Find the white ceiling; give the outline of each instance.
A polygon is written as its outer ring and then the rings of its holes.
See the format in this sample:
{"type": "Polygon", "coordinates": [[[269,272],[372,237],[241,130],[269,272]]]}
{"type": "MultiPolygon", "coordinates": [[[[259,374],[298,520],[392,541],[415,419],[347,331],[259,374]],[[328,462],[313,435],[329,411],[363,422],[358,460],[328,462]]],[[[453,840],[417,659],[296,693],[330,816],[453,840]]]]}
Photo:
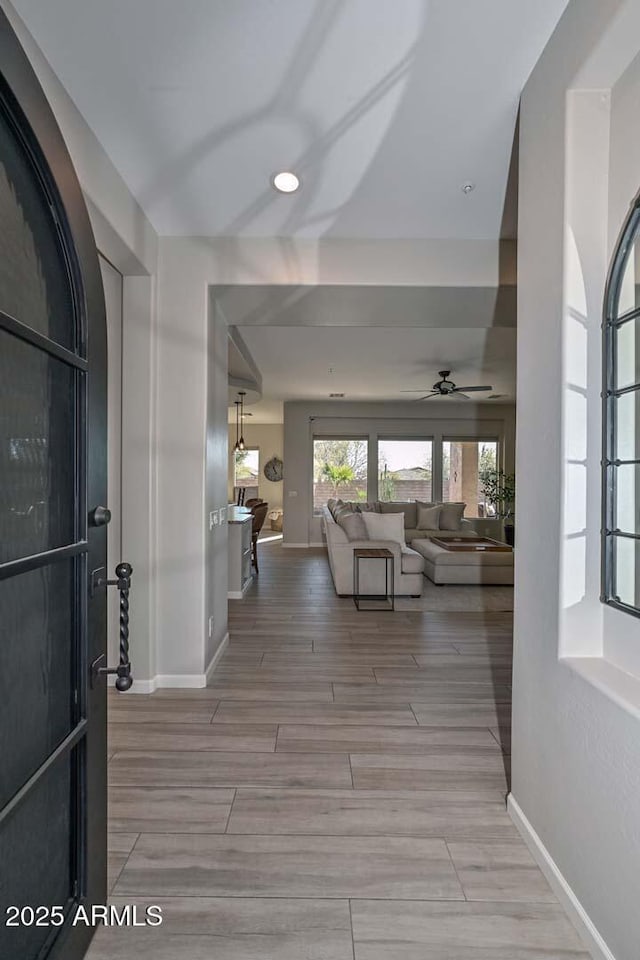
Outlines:
{"type": "Polygon", "coordinates": [[[159,233],[166,235],[230,235],[279,236],[495,238],[500,232],[519,93],[568,0],[183,0],[14,0],[14,5],[159,233]],[[287,198],[269,188],[269,175],[282,168],[293,168],[304,178],[301,192],[287,198]],[[471,179],[478,187],[465,197],[460,186],[471,179]]]}
{"type": "MultiPolygon", "coordinates": [[[[412,396],[401,391],[416,388],[429,389],[438,378],[438,370],[451,369],[451,379],[459,385],[490,384],[502,398],[493,402],[515,402],[516,332],[514,327],[486,329],[401,328],[255,326],[242,328],[242,336],[261,369],[264,397],[284,400],[322,398],[327,399],[330,392],[345,392],[345,400],[412,400],[412,396]]],[[[425,401],[428,405],[452,402],[447,398],[425,401]]],[[[474,399],[484,401],[490,394],[479,394],[474,399]]]]}

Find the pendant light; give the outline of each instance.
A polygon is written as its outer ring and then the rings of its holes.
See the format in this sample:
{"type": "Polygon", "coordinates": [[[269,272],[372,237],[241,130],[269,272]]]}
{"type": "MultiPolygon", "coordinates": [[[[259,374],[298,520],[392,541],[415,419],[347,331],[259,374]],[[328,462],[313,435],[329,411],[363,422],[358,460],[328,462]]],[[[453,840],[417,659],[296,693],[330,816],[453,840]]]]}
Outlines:
{"type": "Polygon", "coordinates": [[[234,452],[236,452],[240,449],[239,440],[239,411],[240,401],[235,401],[236,411],[236,441],[234,447],[234,452]]]}
{"type": "Polygon", "coordinates": [[[244,397],[247,393],[244,391],[239,391],[238,395],[240,396],[240,437],[238,443],[238,449],[242,451],[245,449],[245,443],[243,435],[244,411],[244,397]]]}

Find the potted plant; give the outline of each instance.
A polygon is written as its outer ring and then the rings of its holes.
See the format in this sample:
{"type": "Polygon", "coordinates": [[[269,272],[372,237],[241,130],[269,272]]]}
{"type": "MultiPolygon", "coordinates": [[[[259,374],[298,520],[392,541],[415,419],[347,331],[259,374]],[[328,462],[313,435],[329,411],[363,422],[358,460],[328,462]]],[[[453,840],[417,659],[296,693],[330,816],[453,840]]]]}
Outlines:
{"type": "Polygon", "coordinates": [[[505,540],[510,546],[514,545],[515,533],[513,515],[515,500],[515,475],[496,469],[487,469],[480,473],[481,489],[489,504],[493,505],[495,512],[495,516],[503,521],[505,540]]]}

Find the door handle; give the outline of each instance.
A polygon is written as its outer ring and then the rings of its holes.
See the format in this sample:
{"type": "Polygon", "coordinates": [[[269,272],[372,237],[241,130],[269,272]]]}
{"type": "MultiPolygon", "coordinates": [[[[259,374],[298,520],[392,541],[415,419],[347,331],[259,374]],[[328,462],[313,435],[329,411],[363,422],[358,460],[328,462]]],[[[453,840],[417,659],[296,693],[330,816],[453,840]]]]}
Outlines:
{"type": "Polygon", "coordinates": [[[106,507],[98,505],[90,512],[88,518],[89,526],[94,527],[99,527],[108,525],[111,519],[111,511],[106,507]]]}
{"type": "Polygon", "coordinates": [[[95,686],[99,675],[116,675],[115,687],[118,691],[124,692],[131,688],[133,682],[129,652],[129,592],[131,585],[132,566],[128,563],[122,562],[117,565],[115,571],[117,579],[105,579],[98,576],[105,568],[100,568],[92,572],[92,591],[97,587],[116,585],[120,595],[120,611],[119,624],[120,628],[119,663],[117,667],[110,668],[106,666],[104,654],[100,655],[90,666],[90,679],[91,687],[95,686]]]}

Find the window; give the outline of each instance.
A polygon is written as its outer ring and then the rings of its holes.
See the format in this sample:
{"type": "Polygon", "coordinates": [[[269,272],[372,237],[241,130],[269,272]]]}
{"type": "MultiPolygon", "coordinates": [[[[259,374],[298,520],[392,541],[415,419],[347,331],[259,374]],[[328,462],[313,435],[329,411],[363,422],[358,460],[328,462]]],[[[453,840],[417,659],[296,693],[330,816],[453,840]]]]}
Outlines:
{"type": "Polygon", "coordinates": [[[317,513],[330,498],[339,498],[344,500],[367,501],[367,477],[368,459],[366,438],[314,438],[313,445],[313,510],[317,513]]]}
{"type": "Polygon", "coordinates": [[[420,500],[429,502],[432,498],[432,440],[406,440],[388,439],[378,441],[378,499],[385,501],[407,501],[420,500]]]}
{"type": "Polygon", "coordinates": [[[634,204],[623,230],[612,261],[605,297],[604,338],[605,374],[604,391],[603,526],[602,601],[640,617],[640,241],[640,196],[634,204]]]}
{"type": "Polygon", "coordinates": [[[494,440],[448,440],[443,442],[443,502],[466,502],[465,516],[470,517],[489,517],[495,515],[495,507],[488,502],[482,491],[482,475],[484,471],[497,469],[498,443],[494,440]]]}
{"type": "Polygon", "coordinates": [[[259,482],[259,448],[246,448],[243,450],[238,450],[234,452],[234,487],[248,487],[257,486],[259,482]]]}

